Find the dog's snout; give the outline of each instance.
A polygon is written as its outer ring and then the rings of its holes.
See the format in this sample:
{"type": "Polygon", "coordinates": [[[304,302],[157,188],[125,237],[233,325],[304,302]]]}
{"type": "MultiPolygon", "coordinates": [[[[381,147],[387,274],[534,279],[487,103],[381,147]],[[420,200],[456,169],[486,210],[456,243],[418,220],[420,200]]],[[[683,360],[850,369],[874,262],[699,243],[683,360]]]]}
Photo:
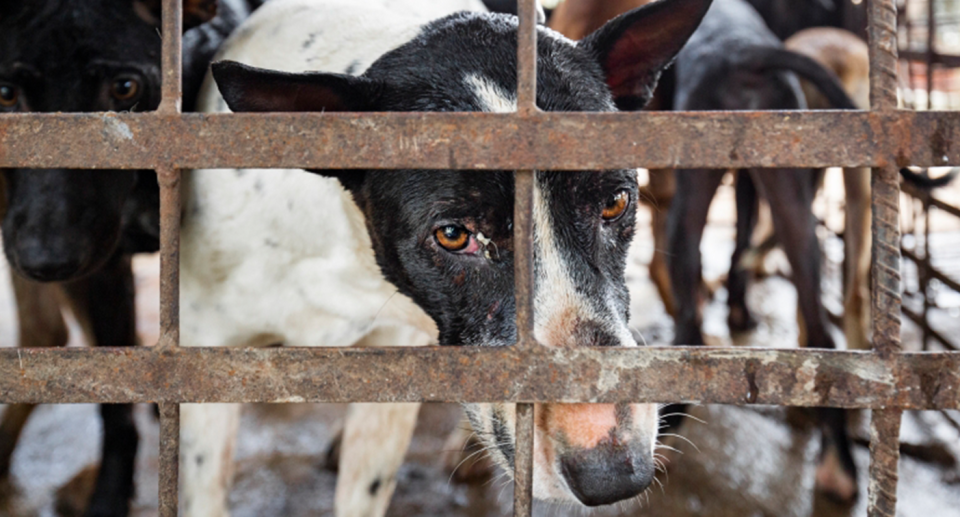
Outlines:
{"type": "Polygon", "coordinates": [[[617,346],[621,344],[617,337],[606,330],[600,325],[594,322],[580,322],[576,328],[575,335],[576,345],[592,347],[599,346],[617,346]]]}
{"type": "Polygon", "coordinates": [[[561,472],[572,493],[586,506],[597,506],[610,504],[640,495],[652,482],[655,472],[649,446],[638,443],[623,442],[613,439],[606,439],[590,449],[579,449],[567,452],[560,457],[561,472]]]}
{"type": "Polygon", "coordinates": [[[34,280],[44,282],[65,280],[73,277],[86,264],[86,253],[74,251],[64,240],[54,240],[50,242],[45,242],[38,238],[29,237],[27,238],[19,239],[15,248],[11,250],[15,257],[11,257],[13,263],[18,270],[26,276],[34,280]]]}

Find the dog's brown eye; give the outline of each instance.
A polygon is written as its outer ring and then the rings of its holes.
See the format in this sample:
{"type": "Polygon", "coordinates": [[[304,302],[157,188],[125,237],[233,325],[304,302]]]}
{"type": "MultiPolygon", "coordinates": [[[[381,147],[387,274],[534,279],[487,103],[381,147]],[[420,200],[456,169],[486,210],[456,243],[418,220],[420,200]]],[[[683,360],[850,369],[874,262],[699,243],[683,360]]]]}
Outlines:
{"type": "Polygon", "coordinates": [[[628,192],[625,190],[621,190],[614,195],[607,203],[604,207],[602,213],[602,218],[607,221],[611,221],[621,216],[626,210],[628,206],[630,197],[628,192]]]}
{"type": "Polygon", "coordinates": [[[0,83],[0,107],[9,108],[15,107],[18,103],[19,99],[19,92],[18,88],[10,84],[0,83]]]}
{"type": "Polygon", "coordinates": [[[470,239],[470,233],[465,229],[459,226],[449,225],[437,229],[435,232],[435,237],[440,245],[448,251],[459,251],[465,249],[469,243],[470,239]]]}
{"type": "Polygon", "coordinates": [[[130,101],[137,97],[140,91],[140,84],[135,78],[122,76],[114,80],[111,86],[111,94],[116,100],[123,101],[130,101]]]}

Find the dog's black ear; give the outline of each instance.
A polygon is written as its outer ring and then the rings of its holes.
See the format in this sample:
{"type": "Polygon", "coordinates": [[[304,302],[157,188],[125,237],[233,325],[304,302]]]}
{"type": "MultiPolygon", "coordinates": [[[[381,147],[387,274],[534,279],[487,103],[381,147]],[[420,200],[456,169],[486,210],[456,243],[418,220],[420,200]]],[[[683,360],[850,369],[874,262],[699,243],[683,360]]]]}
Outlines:
{"type": "Polygon", "coordinates": [[[607,82],[620,109],[640,109],[651,99],[661,72],[669,65],[699,25],[711,4],[711,0],[661,0],[619,15],[582,40],[578,45],[594,55],[605,72],[607,82]]]}
{"type": "MultiPolygon", "coordinates": [[[[218,0],[183,0],[183,29],[184,31],[202,24],[208,22],[216,16],[218,8],[218,0]]],[[[159,26],[160,24],[162,9],[162,0],[134,0],[134,8],[136,13],[146,22],[159,26]]]]}
{"type": "MultiPolygon", "coordinates": [[[[212,64],[213,76],[227,105],[235,112],[308,112],[371,111],[376,108],[376,101],[383,89],[380,83],[366,78],[332,73],[290,73],[259,69],[231,61],[222,61],[212,64]]],[[[309,170],[321,175],[338,178],[345,188],[356,195],[362,185],[364,177],[363,171],[343,170],[309,170]]]]}
{"type": "Polygon", "coordinates": [[[230,61],[223,61],[212,64],[213,76],[226,103],[233,112],[277,112],[372,111],[381,89],[379,83],[366,78],[334,73],[290,73],[261,69],[230,61]]]}

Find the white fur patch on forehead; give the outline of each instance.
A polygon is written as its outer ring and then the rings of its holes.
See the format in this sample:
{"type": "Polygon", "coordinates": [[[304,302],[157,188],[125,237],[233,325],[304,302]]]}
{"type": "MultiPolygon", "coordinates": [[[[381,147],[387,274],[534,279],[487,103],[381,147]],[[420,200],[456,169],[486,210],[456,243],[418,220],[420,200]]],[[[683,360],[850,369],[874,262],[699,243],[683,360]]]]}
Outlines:
{"type": "Polygon", "coordinates": [[[465,82],[475,95],[479,101],[482,111],[487,112],[504,113],[515,112],[517,109],[517,101],[516,96],[510,94],[488,79],[476,74],[470,74],[465,77],[465,82]]]}
{"type": "Polygon", "coordinates": [[[544,192],[538,180],[534,187],[534,247],[538,266],[534,302],[534,337],[540,344],[554,347],[583,345],[578,340],[578,327],[586,323],[598,325],[618,341],[619,346],[636,346],[636,342],[630,332],[626,321],[617,308],[613,292],[608,292],[600,303],[587,299],[576,287],[570,264],[564,258],[556,234],[548,203],[548,193],[544,192]]]}
{"type": "Polygon", "coordinates": [[[576,289],[567,264],[562,257],[556,238],[545,192],[541,188],[539,182],[535,182],[534,191],[534,229],[535,238],[534,247],[538,264],[534,302],[535,322],[534,334],[537,341],[547,346],[571,346],[577,321],[596,319],[590,304],[580,296],[576,289]]]}

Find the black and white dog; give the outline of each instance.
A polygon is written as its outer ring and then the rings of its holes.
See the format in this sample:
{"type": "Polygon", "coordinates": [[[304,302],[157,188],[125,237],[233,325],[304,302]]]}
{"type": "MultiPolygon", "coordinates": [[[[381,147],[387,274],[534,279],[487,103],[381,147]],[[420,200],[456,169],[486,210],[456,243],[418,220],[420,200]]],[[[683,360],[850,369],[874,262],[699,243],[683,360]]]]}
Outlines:
{"type": "MultiPolygon", "coordinates": [[[[182,250],[182,340],[186,346],[260,345],[388,346],[421,344],[503,346],[515,343],[512,221],[514,194],[513,171],[475,173],[444,170],[271,171],[259,170],[206,170],[187,175],[182,250]]],[[[200,102],[209,111],[264,111],[513,111],[516,105],[516,16],[463,11],[430,21],[458,9],[479,7],[465,0],[429,1],[275,0],[263,6],[227,44],[213,74],[222,96],[208,88],[200,102]]],[[[535,187],[535,336],[545,346],[637,346],[627,326],[628,294],[624,279],[626,256],[633,235],[638,186],[634,169],[593,172],[538,172],[535,187]]],[[[649,98],[659,76],[698,25],[711,0],[665,0],[618,17],[581,42],[573,42],[544,27],[538,27],[538,105],[552,111],[615,111],[618,104],[642,104],[649,98]]],[[[655,404],[546,404],[536,406],[534,493],[537,498],[595,506],[633,498],[645,490],[653,478],[658,416],[655,404]]],[[[336,501],[338,515],[382,515],[395,485],[395,475],[413,428],[417,405],[353,405],[344,432],[336,501]]],[[[181,418],[185,515],[223,516],[228,467],[219,460],[230,457],[237,409],[227,406],[186,406],[181,418]]],[[[469,406],[470,420],[495,459],[509,471],[514,457],[514,406],[491,404],[469,406]]]]}

